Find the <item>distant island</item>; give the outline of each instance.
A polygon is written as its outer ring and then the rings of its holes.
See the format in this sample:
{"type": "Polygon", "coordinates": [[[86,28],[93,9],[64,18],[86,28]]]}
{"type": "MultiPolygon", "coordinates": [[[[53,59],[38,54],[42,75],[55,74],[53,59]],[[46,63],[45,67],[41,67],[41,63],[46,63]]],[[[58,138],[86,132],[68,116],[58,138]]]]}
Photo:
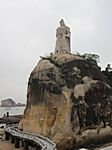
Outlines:
{"type": "Polygon", "coordinates": [[[2,100],[1,99],[1,103],[0,107],[18,107],[27,106],[24,104],[20,103],[16,103],[13,99],[9,98],[8,99],[2,100]]]}

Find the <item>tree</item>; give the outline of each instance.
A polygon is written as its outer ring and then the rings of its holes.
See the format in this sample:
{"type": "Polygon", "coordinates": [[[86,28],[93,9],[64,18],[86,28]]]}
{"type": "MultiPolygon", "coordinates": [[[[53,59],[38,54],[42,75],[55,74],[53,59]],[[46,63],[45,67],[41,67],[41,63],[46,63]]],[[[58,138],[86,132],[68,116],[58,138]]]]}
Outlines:
{"type": "Polygon", "coordinates": [[[97,65],[98,62],[100,62],[100,58],[99,55],[95,54],[84,53],[83,57],[88,60],[89,60],[95,64],[97,65]]]}
{"type": "Polygon", "coordinates": [[[100,58],[98,54],[96,54],[84,53],[83,55],[78,52],[77,51],[77,55],[82,57],[90,61],[94,64],[97,65],[98,62],[100,62],[100,58]]]}

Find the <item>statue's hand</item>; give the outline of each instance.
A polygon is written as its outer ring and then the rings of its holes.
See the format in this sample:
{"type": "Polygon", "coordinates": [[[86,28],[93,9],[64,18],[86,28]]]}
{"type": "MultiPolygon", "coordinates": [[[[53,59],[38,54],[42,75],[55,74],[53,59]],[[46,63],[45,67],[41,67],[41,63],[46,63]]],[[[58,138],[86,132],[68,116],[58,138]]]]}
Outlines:
{"type": "Polygon", "coordinates": [[[70,38],[70,34],[66,34],[65,37],[69,38],[68,37],[70,38]]]}

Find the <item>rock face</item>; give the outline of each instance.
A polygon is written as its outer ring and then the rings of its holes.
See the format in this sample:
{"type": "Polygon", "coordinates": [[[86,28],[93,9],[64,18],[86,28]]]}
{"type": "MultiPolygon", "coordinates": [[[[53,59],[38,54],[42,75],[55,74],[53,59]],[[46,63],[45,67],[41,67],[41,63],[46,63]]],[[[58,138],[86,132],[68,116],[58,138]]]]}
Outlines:
{"type": "MultiPolygon", "coordinates": [[[[79,147],[83,146],[83,144],[88,142],[88,140],[94,137],[98,138],[98,133],[99,135],[101,125],[105,126],[109,125],[103,129],[103,131],[107,130],[109,131],[105,133],[110,133],[111,129],[112,120],[112,116],[111,112],[112,108],[112,89],[107,83],[106,79],[104,75],[97,66],[86,60],[81,57],[71,54],[56,54],[45,58],[43,57],[39,62],[32,72],[30,76],[28,84],[27,97],[27,105],[22,119],[19,124],[19,128],[23,129],[24,131],[28,131],[37,133],[48,137],[56,143],[58,150],[64,150],[68,148],[79,147]],[[88,139],[89,135],[91,138],[88,139]]],[[[103,136],[105,132],[102,132],[103,136]]],[[[91,144],[91,142],[88,143],[91,144]]]]}

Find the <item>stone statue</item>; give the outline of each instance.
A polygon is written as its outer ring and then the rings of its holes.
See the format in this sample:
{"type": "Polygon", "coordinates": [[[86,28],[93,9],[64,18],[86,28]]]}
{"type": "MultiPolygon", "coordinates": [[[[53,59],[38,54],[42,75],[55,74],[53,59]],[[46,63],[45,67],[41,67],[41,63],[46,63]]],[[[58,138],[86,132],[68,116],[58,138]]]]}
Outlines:
{"type": "Polygon", "coordinates": [[[56,39],[55,53],[59,53],[57,52],[62,53],[70,53],[70,37],[71,35],[70,28],[66,26],[63,19],[61,19],[60,24],[60,25],[57,29],[56,33],[57,41],[56,39]]]}

